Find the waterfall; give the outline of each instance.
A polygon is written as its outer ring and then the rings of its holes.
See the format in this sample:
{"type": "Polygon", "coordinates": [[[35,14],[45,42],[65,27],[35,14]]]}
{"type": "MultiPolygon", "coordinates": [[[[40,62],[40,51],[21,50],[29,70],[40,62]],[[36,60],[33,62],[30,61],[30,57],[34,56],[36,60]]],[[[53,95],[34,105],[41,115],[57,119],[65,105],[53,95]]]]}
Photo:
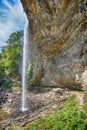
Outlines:
{"type": "Polygon", "coordinates": [[[28,60],[28,41],[29,43],[28,38],[28,29],[29,25],[28,20],[26,14],[25,17],[25,22],[24,33],[24,37],[23,50],[23,63],[22,76],[22,111],[26,111],[27,110],[26,101],[26,92],[27,88],[26,79],[26,72],[28,60]]]}

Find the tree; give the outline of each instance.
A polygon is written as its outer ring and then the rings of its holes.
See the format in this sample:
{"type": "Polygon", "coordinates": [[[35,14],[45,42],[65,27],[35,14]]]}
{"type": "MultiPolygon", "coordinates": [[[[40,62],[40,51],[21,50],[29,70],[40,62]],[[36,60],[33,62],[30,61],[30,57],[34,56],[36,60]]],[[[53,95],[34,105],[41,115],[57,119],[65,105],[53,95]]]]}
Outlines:
{"type": "Polygon", "coordinates": [[[9,38],[6,42],[10,45],[15,44],[22,44],[23,38],[23,31],[17,31],[19,32],[15,32],[11,34],[9,38]]]}
{"type": "Polygon", "coordinates": [[[11,34],[7,41],[7,45],[3,47],[1,52],[0,53],[0,82],[5,89],[7,89],[13,86],[16,86],[14,85],[18,83],[17,82],[20,77],[19,68],[21,60],[22,47],[23,37],[23,31],[18,31],[20,32],[15,32],[11,34]]]}
{"type": "Polygon", "coordinates": [[[2,63],[4,66],[4,68],[5,74],[13,77],[16,76],[18,76],[19,72],[18,74],[18,71],[20,60],[22,47],[22,43],[23,31],[19,31],[21,32],[16,32],[12,33],[7,41],[7,46],[6,46],[2,49],[2,53],[1,54],[3,58],[2,59],[2,63]]]}
{"type": "Polygon", "coordinates": [[[4,74],[4,66],[2,60],[3,59],[1,53],[0,54],[0,80],[2,76],[3,78],[4,74]]]}

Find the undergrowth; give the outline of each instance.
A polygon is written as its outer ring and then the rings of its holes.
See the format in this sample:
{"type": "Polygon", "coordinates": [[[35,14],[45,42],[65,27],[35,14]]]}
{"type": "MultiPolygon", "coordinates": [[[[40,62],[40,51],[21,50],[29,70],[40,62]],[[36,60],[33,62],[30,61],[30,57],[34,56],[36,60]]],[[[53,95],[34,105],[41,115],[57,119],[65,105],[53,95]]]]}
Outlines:
{"type": "Polygon", "coordinates": [[[69,97],[66,102],[65,102],[61,108],[62,109],[57,110],[55,113],[48,116],[44,118],[42,118],[36,121],[35,122],[28,125],[23,129],[26,130],[87,130],[87,124],[85,120],[86,120],[86,116],[85,115],[82,111],[78,110],[77,103],[75,100],[76,99],[72,96],[73,97],[69,97]]]}

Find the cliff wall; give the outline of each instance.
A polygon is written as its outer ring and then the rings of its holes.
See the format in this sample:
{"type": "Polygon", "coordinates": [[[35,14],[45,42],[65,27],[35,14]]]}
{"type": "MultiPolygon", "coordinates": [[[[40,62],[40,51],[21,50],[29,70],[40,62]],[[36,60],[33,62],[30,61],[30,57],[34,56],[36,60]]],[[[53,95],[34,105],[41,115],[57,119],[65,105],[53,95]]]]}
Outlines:
{"type": "Polygon", "coordinates": [[[30,61],[32,65],[32,84],[36,85],[37,84],[45,86],[67,87],[72,87],[80,89],[81,88],[85,88],[87,84],[87,1],[85,0],[21,0],[24,9],[26,13],[29,20],[29,28],[31,37],[29,38],[31,39],[29,43],[29,51],[30,61]]]}

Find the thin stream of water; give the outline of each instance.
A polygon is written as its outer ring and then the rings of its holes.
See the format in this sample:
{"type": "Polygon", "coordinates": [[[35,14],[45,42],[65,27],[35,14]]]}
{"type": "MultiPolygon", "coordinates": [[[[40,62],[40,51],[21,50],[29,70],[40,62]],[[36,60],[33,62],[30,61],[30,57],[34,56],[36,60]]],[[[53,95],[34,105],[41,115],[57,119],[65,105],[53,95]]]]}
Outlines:
{"type": "Polygon", "coordinates": [[[22,76],[22,111],[26,111],[27,110],[26,101],[26,91],[27,87],[26,80],[26,72],[28,60],[27,56],[28,58],[28,41],[29,43],[28,36],[28,28],[29,24],[26,14],[25,16],[25,21],[24,34],[24,38],[23,51],[23,63],[22,76]]]}

